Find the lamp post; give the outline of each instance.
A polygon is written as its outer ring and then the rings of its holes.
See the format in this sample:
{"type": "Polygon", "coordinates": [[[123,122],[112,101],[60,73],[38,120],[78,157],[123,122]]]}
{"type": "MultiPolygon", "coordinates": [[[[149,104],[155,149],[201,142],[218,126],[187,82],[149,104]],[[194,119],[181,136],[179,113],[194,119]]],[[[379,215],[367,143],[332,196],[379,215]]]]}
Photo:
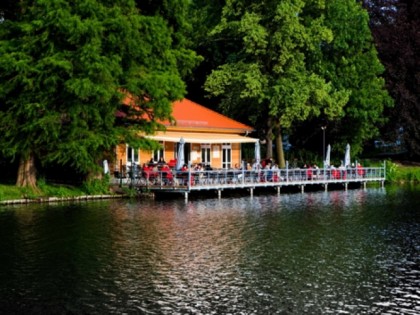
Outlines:
{"type": "Polygon", "coordinates": [[[327,127],[325,126],[321,126],[321,128],[323,132],[323,164],[325,164],[325,131],[327,127]]]}

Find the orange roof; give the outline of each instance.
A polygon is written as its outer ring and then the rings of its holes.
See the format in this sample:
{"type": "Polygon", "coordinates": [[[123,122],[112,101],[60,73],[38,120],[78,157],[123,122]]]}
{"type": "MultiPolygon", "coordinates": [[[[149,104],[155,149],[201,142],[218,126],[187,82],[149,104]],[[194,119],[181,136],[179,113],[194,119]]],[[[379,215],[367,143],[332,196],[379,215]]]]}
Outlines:
{"type": "MultiPolygon", "coordinates": [[[[160,122],[169,130],[174,130],[178,131],[182,130],[189,131],[214,132],[241,133],[251,132],[255,129],[251,127],[234,120],[217,112],[203,106],[188,99],[184,98],[183,100],[172,102],[172,116],[176,123],[172,125],[170,121],[166,121],[160,122]]],[[[127,95],[123,101],[124,104],[131,106],[133,105],[133,96],[127,95]]],[[[118,116],[121,113],[117,113],[118,116]]],[[[148,118],[144,115],[146,119],[148,118]]]]}
{"type": "Polygon", "coordinates": [[[220,131],[242,133],[253,131],[253,128],[214,111],[185,98],[174,102],[172,115],[176,122],[176,126],[171,126],[165,123],[168,130],[182,129],[206,131],[220,131]]]}

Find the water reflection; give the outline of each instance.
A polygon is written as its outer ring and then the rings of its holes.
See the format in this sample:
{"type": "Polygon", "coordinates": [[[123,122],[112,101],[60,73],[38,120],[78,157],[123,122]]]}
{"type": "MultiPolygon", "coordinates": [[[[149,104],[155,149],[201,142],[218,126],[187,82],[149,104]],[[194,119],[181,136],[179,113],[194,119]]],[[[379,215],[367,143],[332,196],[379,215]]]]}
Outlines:
{"type": "Polygon", "coordinates": [[[0,210],[0,247],[4,255],[0,262],[0,312],[31,313],[83,313],[217,314],[329,314],[346,313],[350,314],[395,313],[415,314],[420,312],[420,254],[418,189],[389,189],[375,189],[273,195],[188,201],[180,200],[163,201],[145,200],[140,202],[120,201],[105,201],[77,204],[35,205],[4,208],[0,210]]]}

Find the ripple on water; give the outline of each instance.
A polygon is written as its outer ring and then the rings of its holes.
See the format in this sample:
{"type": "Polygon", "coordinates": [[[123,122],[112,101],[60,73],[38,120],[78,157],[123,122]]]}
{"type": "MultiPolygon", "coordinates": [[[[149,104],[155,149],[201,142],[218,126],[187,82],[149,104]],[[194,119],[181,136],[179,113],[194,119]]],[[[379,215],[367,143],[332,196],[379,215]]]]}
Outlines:
{"type": "MultiPolygon", "coordinates": [[[[8,270],[0,275],[0,296],[5,306],[16,305],[15,311],[52,310],[77,313],[210,314],[416,314],[420,309],[420,231],[420,219],[416,208],[418,195],[407,192],[368,189],[299,194],[265,195],[249,197],[186,201],[182,200],[162,201],[154,200],[137,202],[113,201],[71,205],[53,205],[28,209],[14,208],[0,213],[0,244],[5,258],[0,261],[1,270],[8,270]],[[413,207],[407,207],[411,198],[413,207]]],[[[0,306],[0,313],[6,307],[0,306]]]]}

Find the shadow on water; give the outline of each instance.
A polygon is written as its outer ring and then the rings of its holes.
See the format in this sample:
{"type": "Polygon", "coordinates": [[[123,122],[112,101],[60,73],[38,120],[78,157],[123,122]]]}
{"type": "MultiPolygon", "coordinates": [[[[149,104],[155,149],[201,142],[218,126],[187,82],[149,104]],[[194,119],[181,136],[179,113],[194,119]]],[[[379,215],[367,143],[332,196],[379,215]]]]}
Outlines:
{"type": "Polygon", "coordinates": [[[117,200],[62,204],[11,206],[0,208],[0,247],[2,255],[0,262],[0,313],[85,314],[133,313],[144,314],[288,314],[418,314],[420,310],[420,216],[418,187],[388,187],[322,192],[269,194],[257,193],[253,197],[222,193],[224,197],[162,200],[117,200]]]}

